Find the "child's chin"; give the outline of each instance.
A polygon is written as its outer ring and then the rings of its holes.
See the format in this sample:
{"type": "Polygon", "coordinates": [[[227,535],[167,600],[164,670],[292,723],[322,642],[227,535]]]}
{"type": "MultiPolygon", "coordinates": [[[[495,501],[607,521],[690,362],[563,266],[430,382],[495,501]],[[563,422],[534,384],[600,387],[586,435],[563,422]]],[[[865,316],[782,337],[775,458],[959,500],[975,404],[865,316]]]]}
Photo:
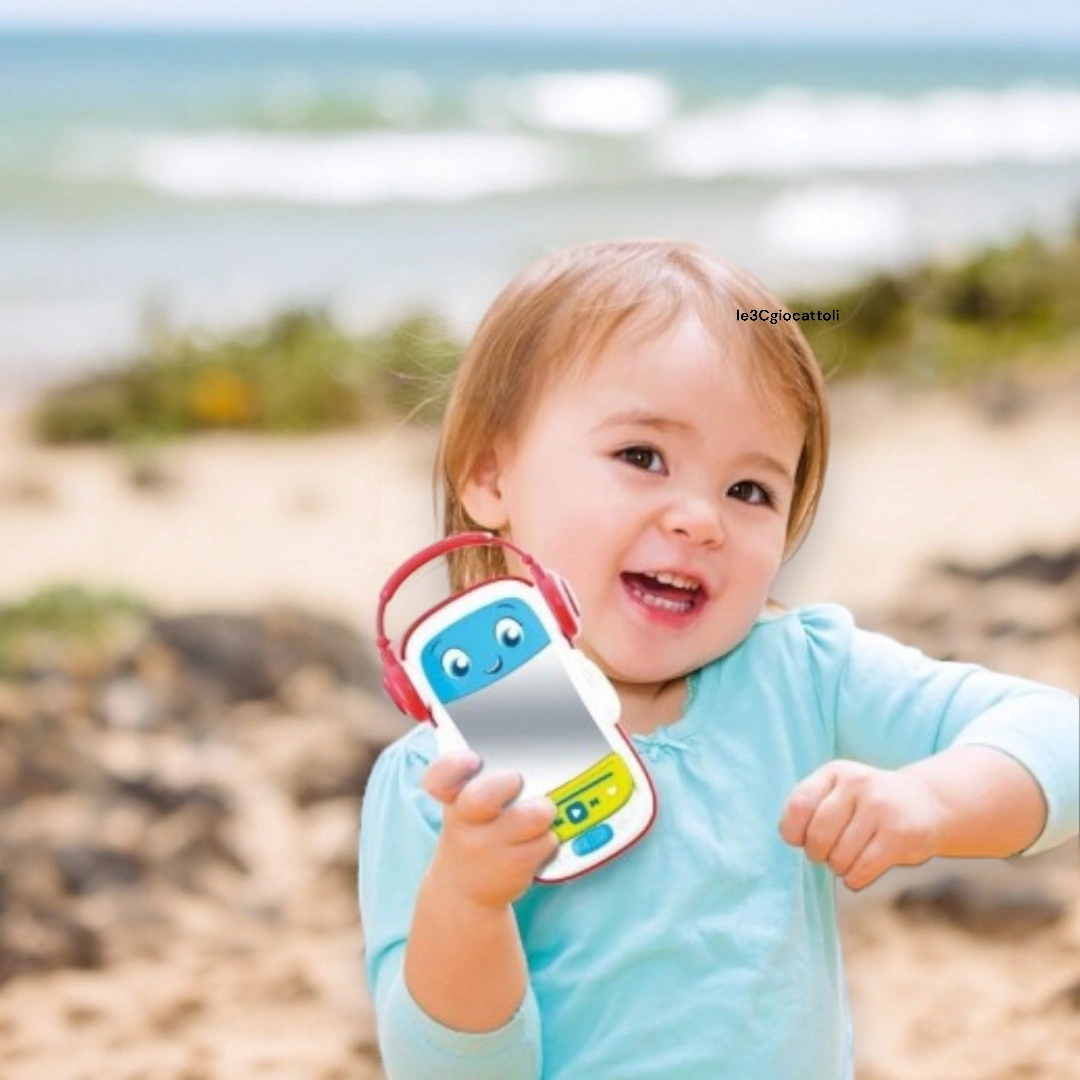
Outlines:
{"type": "Polygon", "coordinates": [[[711,655],[697,657],[687,654],[685,648],[667,650],[667,655],[658,655],[655,647],[649,648],[627,641],[619,641],[594,644],[579,638],[575,645],[588,656],[613,683],[635,686],[651,686],[659,688],[699,668],[711,659],[711,655]]]}
{"type": "Polygon", "coordinates": [[[600,668],[611,681],[632,686],[653,686],[659,688],[685,675],[695,668],[691,665],[660,664],[653,658],[624,659],[622,663],[614,662],[609,664],[599,663],[600,668]]]}

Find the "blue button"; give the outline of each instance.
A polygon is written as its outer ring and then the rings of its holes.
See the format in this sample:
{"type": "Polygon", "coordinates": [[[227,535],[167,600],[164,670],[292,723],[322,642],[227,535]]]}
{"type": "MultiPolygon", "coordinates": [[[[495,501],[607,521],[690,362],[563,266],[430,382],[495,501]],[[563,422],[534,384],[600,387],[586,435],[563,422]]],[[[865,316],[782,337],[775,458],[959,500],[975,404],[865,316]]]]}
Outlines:
{"type": "Polygon", "coordinates": [[[614,835],[614,830],[609,824],[603,823],[593,827],[573,840],[572,849],[575,854],[582,856],[592,853],[610,841],[614,835]]]}
{"type": "Polygon", "coordinates": [[[567,817],[571,823],[577,824],[584,820],[588,815],[588,810],[581,801],[570,804],[565,811],[567,817]]]}

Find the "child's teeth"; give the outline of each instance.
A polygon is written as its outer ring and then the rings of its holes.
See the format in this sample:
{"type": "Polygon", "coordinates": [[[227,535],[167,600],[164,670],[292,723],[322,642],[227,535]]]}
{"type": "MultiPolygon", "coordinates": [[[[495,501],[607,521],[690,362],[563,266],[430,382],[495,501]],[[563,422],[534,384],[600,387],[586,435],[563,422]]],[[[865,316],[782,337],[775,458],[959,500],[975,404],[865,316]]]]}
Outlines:
{"type": "Polygon", "coordinates": [[[641,599],[646,605],[656,607],[661,609],[679,613],[689,612],[693,604],[689,601],[676,601],[653,596],[646,594],[642,594],[641,599]]]}
{"type": "Polygon", "coordinates": [[[698,587],[697,583],[690,579],[666,572],[648,573],[647,575],[660,583],[686,589],[691,589],[696,590],[698,587]]]}
{"type": "Polygon", "coordinates": [[[656,596],[635,583],[631,587],[638,600],[645,605],[676,613],[687,613],[694,607],[693,599],[679,600],[656,596]]]}

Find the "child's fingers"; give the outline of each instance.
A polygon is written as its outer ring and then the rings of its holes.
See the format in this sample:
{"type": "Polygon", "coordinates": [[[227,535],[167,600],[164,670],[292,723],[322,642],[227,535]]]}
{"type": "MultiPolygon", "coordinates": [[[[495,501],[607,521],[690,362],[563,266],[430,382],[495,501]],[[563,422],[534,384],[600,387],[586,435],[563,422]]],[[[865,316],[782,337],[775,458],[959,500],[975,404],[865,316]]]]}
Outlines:
{"type": "Polygon", "coordinates": [[[816,807],[806,827],[804,848],[808,858],[815,862],[823,862],[829,859],[855,815],[856,809],[855,799],[851,789],[838,785],[831,790],[816,807]]]}
{"type": "Polygon", "coordinates": [[[507,770],[480,774],[466,784],[452,805],[453,813],[464,822],[472,824],[483,824],[494,820],[503,812],[504,808],[518,796],[524,784],[521,774],[507,770]]]}
{"type": "Polygon", "coordinates": [[[876,833],[862,849],[854,862],[843,876],[844,884],[853,891],[859,891],[877,879],[896,863],[889,857],[888,846],[880,834],[876,833]]]}
{"type": "Polygon", "coordinates": [[[801,781],[792,791],[787,801],[780,824],[780,834],[787,843],[796,846],[804,845],[809,824],[820,804],[836,784],[837,775],[830,763],[820,768],[801,781]]]}
{"type": "Polygon", "coordinates": [[[539,797],[520,802],[509,808],[504,813],[505,828],[504,836],[509,843],[516,844],[528,843],[549,832],[558,812],[556,805],[549,797],[539,797]]]}
{"type": "Polygon", "coordinates": [[[523,860],[533,874],[557,854],[560,844],[556,835],[549,830],[538,837],[523,844],[517,845],[513,848],[514,855],[523,860]]]}
{"type": "Polygon", "coordinates": [[[426,771],[423,778],[423,786],[429,795],[443,803],[449,803],[456,799],[460,791],[480,767],[481,763],[479,756],[473,753],[457,753],[437,759],[426,771]]]}
{"type": "Polygon", "coordinates": [[[863,853],[870,843],[875,840],[878,830],[877,822],[870,813],[855,814],[828,856],[828,866],[838,877],[845,877],[861,858],[863,853]]]}

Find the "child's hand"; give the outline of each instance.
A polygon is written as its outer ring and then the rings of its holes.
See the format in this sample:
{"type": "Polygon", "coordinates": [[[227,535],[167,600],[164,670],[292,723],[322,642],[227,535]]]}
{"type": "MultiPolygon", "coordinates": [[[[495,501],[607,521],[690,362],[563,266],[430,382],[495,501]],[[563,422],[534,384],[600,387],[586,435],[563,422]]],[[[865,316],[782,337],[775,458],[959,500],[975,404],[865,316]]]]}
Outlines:
{"type": "Polygon", "coordinates": [[[861,890],[893,866],[921,864],[937,853],[945,811],[932,787],[920,777],[904,771],[882,770],[844,759],[828,763],[801,781],[790,794],[780,824],[781,837],[789,844],[804,847],[808,858],[816,862],[826,862],[851,890],[861,890]]]}
{"type": "Polygon", "coordinates": [[[475,775],[479,759],[469,755],[452,755],[435,761],[425,773],[423,785],[427,793],[444,804],[443,826],[430,872],[460,896],[486,908],[503,909],[527,891],[537,870],[556,853],[560,842],[551,828],[558,811],[553,801],[542,797],[507,806],[522,791],[522,775],[507,770],[475,775]]]}

